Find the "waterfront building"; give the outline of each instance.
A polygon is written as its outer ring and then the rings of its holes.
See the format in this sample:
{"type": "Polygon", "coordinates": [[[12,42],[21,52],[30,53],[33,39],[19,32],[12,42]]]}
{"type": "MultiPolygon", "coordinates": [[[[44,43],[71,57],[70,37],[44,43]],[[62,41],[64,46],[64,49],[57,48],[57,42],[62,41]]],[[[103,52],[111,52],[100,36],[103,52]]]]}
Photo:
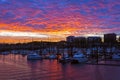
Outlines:
{"type": "Polygon", "coordinates": [[[83,48],[86,47],[86,38],[84,37],[75,37],[74,43],[76,46],[77,47],[83,48]]]}
{"type": "Polygon", "coordinates": [[[119,35],[118,42],[120,42],[120,37],[119,35]]]}
{"type": "Polygon", "coordinates": [[[74,42],[75,38],[74,36],[68,36],[66,40],[68,41],[66,42],[74,42]]]}
{"type": "Polygon", "coordinates": [[[101,37],[96,37],[92,36],[94,37],[88,37],[87,39],[87,43],[90,44],[95,44],[102,43],[102,41],[101,37]]]}
{"type": "Polygon", "coordinates": [[[87,43],[92,43],[90,44],[97,43],[101,43],[102,41],[101,37],[88,37],[87,39],[87,43]]]}
{"type": "Polygon", "coordinates": [[[85,47],[86,43],[86,38],[84,37],[80,37],[68,36],[67,38],[67,42],[70,46],[70,42],[74,47],[85,47]]]}
{"type": "Polygon", "coordinates": [[[117,42],[116,38],[116,34],[114,33],[107,33],[109,34],[104,34],[104,43],[111,44],[116,43],[117,42]]]}
{"type": "Polygon", "coordinates": [[[88,47],[92,47],[96,46],[101,45],[102,41],[102,38],[101,37],[97,37],[93,36],[94,37],[88,37],[87,40],[87,45],[88,47]]]}

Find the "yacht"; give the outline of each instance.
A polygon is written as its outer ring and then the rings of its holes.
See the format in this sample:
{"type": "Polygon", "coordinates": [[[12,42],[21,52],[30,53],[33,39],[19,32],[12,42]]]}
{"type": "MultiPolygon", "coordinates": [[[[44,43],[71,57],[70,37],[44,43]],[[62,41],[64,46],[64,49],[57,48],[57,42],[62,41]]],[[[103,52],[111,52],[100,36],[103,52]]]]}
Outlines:
{"type": "Polygon", "coordinates": [[[59,60],[60,63],[66,63],[71,61],[71,59],[68,54],[69,53],[64,53],[60,59],[59,60]]]}
{"type": "Polygon", "coordinates": [[[120,54],[113,54],[112,57],[113,60],[120,60],[120,54]]]}
{"type": "Polygon", "coordinates": [[[52,55],[49,55],[49,59],[56,59],[58,57],[54,54],[50,54],[52,55]]]}
{"type": "Polygon", "coordinates": [[[3,52],[0,54],[4,55],[8,55],[10,53],[8,52],[3,52]]]}
{"type": "Polygon", "coordinates": [[[36,53],[32,53],[34,54],[28,54],[27,57],[28,60],[38,60],[42,59],[42,56],[41,56],[36,53]]]}
{"type": "Polygon", "coordinates": [[[85,56],[85,55],[80,52],[78,52],[74,54],[72,59],[71,62],[72,63],[83,63],[88,61],[88,60],[85,56]]]}

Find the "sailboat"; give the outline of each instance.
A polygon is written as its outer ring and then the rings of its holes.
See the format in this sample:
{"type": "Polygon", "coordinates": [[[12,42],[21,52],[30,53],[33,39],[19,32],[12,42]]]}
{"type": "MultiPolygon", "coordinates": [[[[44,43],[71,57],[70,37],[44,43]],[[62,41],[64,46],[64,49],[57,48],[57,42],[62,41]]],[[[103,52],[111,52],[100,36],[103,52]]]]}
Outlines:
{"type": "Polygon", "coordinates": [[[120,60],[120,54],[113,54],[112,57],[113,60],[120,60]]]}
{"type": "Polygon", "coordinates": [[[36,53],[32,53],[27,55],[27,60],[41,60],[42,58],[42,56],[41,56],[36,53]]]}
{"type": "Polygon", "coordinates": [[[71,59],[71,63],[83,63],[88,61],[88,60],[85,56],[84,54],[79,51],[77,52],[73,55],[72,61],[71,59]]]}
{"type": "Polygon", "coordinates": [[[64,51],[62,56],[59,60],[59,62],[64,63],[70,62],[71,60],[69,57],[68,53],[65,52],[64,51]]]}
{"type": "MultiPolygon", "coordinates": [[[[31,53],[27,55],[27,60],[41,60],[42,58],[42,56],[41,56],[34,51],[31,52],[31,53]]],[[[32,44],[32,48],[33,48],[33,43],[32,44]]],[[[33,38],[32,41],[33,42],[33,38]]],[[[32,49],[32,50],[33,50],[34,49],[32,49]]]]}

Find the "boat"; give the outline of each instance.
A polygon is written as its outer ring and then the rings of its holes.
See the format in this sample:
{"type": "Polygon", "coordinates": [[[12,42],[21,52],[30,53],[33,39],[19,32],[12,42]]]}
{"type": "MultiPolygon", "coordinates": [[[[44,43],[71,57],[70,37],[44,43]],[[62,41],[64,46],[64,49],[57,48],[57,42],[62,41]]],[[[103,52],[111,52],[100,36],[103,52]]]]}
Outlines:
{"type": "Polygon", "coordinates": [[[63,58],[59,59],[59,62],[62,63],[66,63],[71,61],[71,59],[69,58],[61,57],[63,58]]]}
{"type": "Polygon", "coordinates": [[[112,57],[113,60],[120,60],[120,54],[113,54],[112,57]]]}
{"type": "Polygon", "coordinates": [[[71,58],[67,55],[69,54],[65,53],[63,55],[59,60],[60,63],[66,63],[71,61],[71,58]]]}
{"type": "Polygon", "coordinates": [[[88,61],[88,60],[85,56],[85,55],[80,52],[78,52],[74,54],[72,59],[71,62],[72,63],[83,63],[88,61]]]}
{"type": "Polygon", "coordinates": [[[20,54],[24,56],[27,55],[28,51],[22,50],[21,49],[20,54]]]}
{"type": "Polygon", "coordinates": [[[27,56],[27,60],[41,60],[42,58],[43,57],[37,54],[38,53],[34,53],[32,54],[28,54],[27,56]]]}
{"type": "Polygon", "coordinates": [[[4,55],[8,55],[10,53],[8,52],[3,52],[0,54],[4,55]]]}
{"type": "Polygon", "coordinates": [[[51,56],[50,54],[48,58],[51,59],[56,59],[57,57],[55,54],[51,54],[51,56]]]}
{"type": "Polygon", "coordinates": [[[23,52],[19,54],[23,55],[27,55],[27,53],[23,52]]]}

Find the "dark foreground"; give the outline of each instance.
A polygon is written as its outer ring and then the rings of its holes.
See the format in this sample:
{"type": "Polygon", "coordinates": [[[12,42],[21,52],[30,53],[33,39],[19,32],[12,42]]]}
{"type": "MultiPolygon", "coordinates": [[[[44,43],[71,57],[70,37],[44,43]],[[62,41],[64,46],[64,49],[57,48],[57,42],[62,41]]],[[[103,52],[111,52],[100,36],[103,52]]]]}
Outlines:
{"type": "Polygon", "coordinates": [[[81,64],[63,64],[59,63],[55,60],[45,60],[31,61],[27,61],[26,56],[10,54],[8,55],[0,55],[0,80],[120,80],[120,66],[113,66],[99,65],[81,64]]]}

